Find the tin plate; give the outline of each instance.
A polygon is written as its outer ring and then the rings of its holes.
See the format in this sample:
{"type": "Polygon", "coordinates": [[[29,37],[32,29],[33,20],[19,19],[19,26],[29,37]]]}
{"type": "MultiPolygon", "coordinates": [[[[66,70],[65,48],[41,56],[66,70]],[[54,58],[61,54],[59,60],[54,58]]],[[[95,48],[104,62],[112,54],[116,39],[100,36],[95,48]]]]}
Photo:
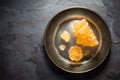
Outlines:
{"type": "Polygon", "coordinates": [[[49,57],[54,64],[61,69],[68,72],[73,73],[84,73],[92,70],[99,66],[105,59],[108,54],[111,44],[111,37],[109,29],[105,22],[98,14],[93,11],[84,8],[80,8],[79,7],[75,8],[70,8],[63,11],[62,11],[53,17],[49,23],[46,29],[44,36],[44,42],[45,48],[49,57]],[[88,22],[91,28],[94,32],[96,36],[98,41],[99,41],[99,45],[94,47],[85,47],[81,45],[77,45],[75,42],[75,38],[72,31],[72,27],[71,23],[76,20],[80,20],[82,19],[86,19],[88,22]],[[84,57],[83,58],[83,59],[77,62],[73,61],[70,60],[68,56],[68,51],[72,45],[73,46],[75,45],[80,46],[84,50],[86,49],[90,51],[90,54],[88,56],[84,57]],[[64,31],[68,31],[70,34],[71,38],[69,42],[66,42],[61,39],[60,34],[64,31]],[[58,47],[61,45],[65,45],[66,47],[64,51],[63,51],[58,47]]]}

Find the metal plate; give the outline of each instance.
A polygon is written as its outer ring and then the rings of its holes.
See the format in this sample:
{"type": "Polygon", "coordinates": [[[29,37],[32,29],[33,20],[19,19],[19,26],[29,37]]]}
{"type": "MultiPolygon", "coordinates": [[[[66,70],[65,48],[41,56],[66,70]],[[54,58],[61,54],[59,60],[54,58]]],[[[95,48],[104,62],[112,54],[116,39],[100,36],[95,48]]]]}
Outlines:
{"type": "Polygon", "coordinates": [[[111,43],[111,39],[110,32],[108,28],[108,27],[105,22],[99,15],[92,11],[84,8],[69,8],[71,9],[67,9],[59,13],[52,18],[47,27],[44,36],[44,42],[45,48],[49,57],[55,65],[65,71],[73,73],[82,73],[90,71],[94,69],[102,63],[108,54],[110,47],[111,43]],[[80,61],[78,62],[74,62],[69,59],[68,55],[68,51],[72,45],[73,46],[76,45],[75,40],[75,38],[72,33],[71,24],[73,21],[82,19],[84,18],[88,21],[91,28],[94,32],[99,42],[99,45],[95,47],[86,47],[79,45],[77,46],[81,46],[83,50],[86,49],[90,50],[90,52],[89,56],[85,57],[80,61]],[[70,41],[67,43],[63,41],[60,37],[60,34],[66,30],[70,33],[71,37],[70,41]],[[66,49],[64,51],[60,50],[58,46],[60,45],[62,44],[66,45],[66,49]]]}

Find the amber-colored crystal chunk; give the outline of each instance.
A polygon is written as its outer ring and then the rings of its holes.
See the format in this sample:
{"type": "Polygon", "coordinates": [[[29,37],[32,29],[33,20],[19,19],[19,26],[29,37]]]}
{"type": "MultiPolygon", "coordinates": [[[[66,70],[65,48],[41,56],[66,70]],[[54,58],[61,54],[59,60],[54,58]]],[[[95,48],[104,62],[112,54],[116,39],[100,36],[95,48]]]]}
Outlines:
{"type": "Polygon", "coordinates": [[[82,47],[76,46],[72,46],[69,50],[68,52],[69,56],[69,58],[73,61],[78,61],[82,59],[83,57],[83,52],[81,48],[82,47]]]}
{"type": "Polygon", "coordinates": [[[81,19],[83,20],[78,20],[73,22],[73,26],[72,30],[73,28],[73,33],[76,38],[76,44],[80,44],[84,46],[94,47],[95,46],[99,44],[99,43],[93,31],[90,27],[86,19],[81,19]]]}

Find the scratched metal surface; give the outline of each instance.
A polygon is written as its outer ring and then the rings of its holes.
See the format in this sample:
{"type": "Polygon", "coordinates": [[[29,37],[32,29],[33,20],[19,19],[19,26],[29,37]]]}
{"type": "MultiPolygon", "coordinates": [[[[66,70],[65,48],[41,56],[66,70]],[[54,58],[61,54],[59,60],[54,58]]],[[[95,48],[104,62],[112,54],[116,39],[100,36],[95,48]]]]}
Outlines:
{"type": "Polygon", "coordinates": [[[75,80],[120,80],[120,62],[119,58],[120,54],[120,4],[119,6],[120,0],[0,0],[0,80],[75,80]],[[111,32],[112,38],[112,42],[110,53],[106,60],[105,59],[104,63],[94,70],[88,73],[82,74],[73,74],[65,72],[56,67],[50,60],[46,54],[43,43],[43,35],[47,24],[52,17],[57,13],[67,8],[74,7],[77,6],[87,8],[92,10],[96,12],[103,17],[106,22],[108,25],[111,32]]]}

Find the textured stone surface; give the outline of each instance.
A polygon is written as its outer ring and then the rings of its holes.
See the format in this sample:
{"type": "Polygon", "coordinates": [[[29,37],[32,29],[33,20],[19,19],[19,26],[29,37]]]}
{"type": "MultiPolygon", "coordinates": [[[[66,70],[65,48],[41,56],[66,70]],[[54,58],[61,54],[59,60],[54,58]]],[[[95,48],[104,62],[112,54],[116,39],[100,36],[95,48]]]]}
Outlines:
{"type": "Polygon", "coordinates": [[[120,62],[119,58],[120,54],[120,18],[120,4],[119,6],[120,1],[118,0],[0,0],[0,80],[120,80],[120,62]],[[75,7],[76,6],[87,8],[96,12],[100,15],[101,15],[108,25],[111,32],[112,40],[111,44],[112,42],[110,53],[106,60],[99,67],[92,71],[88,73],[82,74],[74,74],[68,73],[63,71],[58,68],[51,62],[46,54],[43,43],[43,35],[47,24],[52,17],[57,13],[63,10],[71,7],[75,7]]]}

